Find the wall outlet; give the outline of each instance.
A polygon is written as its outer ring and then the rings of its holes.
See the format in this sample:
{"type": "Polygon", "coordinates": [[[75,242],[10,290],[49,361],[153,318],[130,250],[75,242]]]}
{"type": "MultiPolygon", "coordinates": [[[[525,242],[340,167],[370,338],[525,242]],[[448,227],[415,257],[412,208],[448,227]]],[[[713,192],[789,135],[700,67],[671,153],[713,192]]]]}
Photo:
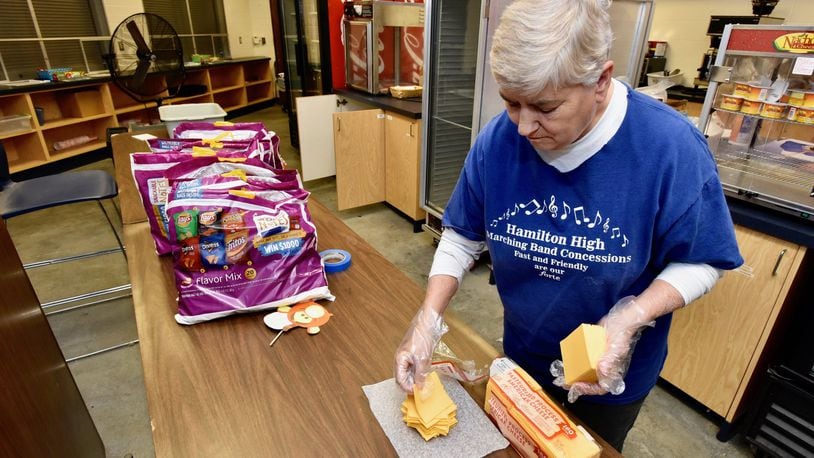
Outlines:
{"type": "Polygon", "coordinates": [[[253,38],[253,44],[256,45],[261,45],[261,37],[255,36],[253,38]]]}

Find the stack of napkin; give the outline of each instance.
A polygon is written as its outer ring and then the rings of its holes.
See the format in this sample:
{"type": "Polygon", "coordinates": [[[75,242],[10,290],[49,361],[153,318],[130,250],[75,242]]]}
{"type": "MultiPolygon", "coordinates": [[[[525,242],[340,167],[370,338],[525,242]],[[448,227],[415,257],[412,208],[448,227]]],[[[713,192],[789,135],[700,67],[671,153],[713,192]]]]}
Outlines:
{"type": "Polygon", "coordinates": [[[447,393],[436,372],[431,372],[426,378],[423,388],[414,387],[414,395],[408,395],[401,407],[404,422],[410,427],[416,429],[426,442],[440,435],[447,435],[451,427],[457,423],[456,415],[457,407],[447,393]]]}

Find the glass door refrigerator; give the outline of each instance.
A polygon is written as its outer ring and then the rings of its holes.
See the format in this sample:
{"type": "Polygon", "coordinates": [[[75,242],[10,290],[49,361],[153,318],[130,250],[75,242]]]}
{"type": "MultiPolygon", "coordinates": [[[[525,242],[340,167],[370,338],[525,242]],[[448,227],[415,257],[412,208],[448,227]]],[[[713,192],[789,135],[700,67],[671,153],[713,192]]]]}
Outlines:
{"type": "Polygon", "coordinates": [[[297,97],[320,95],[331,92],[330,51],[328,24],[328,9],[327,0],[278,0],[278,12],[281,29],[284,68],[285,94],[280,98],[284,109],[288,114],[290,135],[292,145],[298,147],[299,143],[297,123],[296,102],[297,97]]]}

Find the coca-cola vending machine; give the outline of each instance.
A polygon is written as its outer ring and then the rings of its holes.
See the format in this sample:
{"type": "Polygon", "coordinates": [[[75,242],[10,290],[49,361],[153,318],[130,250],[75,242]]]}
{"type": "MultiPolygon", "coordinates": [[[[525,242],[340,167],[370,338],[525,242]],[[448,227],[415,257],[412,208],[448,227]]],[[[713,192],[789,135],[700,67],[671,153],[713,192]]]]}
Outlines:
{"type": "Polygon", "coordinates": [[[357,1],[345,3],[343,23],[343,40],[345,44],[345,65],[346,85],[373,94],[386,94],[390,87],[402,85],[420,85],[423,72],[423,49],[424,5],[420,3],[406,3],[390,1],[357,1]]]}

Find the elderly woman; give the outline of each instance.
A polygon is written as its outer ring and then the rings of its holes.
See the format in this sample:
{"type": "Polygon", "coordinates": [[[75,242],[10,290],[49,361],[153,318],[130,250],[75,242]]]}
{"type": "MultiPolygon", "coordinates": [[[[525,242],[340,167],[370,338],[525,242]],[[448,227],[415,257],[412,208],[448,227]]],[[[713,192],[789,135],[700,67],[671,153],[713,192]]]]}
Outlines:
{"type": "Polygon", "coordinates": [[[615,65],[608,59],[612,42],[607,0],[518,0],[507,8],[492,40],[491,69],[507,109],[488,124],[475,140],[443,218],[444,231],[435,256],[424,301],[395,355],[395,377],[406,392],[427,373],[433,350],[444,331],[443,314],[464,275],[484,248],[490,251],[497,288],[504,307],[504,351],[554,396],[574,402],[567,408],[619,451],[665,361],[671,312],[690,303],[711,289],[725,269],[737,268],[742,262],[713,158],[701,133],[672,108],[636,92],[611,76],[615,65]],[[559,342],[582,323],[600,323],[607,333],[606,349],[597,369],[598,382],[562,386],[561,370],[559,342]]]}

